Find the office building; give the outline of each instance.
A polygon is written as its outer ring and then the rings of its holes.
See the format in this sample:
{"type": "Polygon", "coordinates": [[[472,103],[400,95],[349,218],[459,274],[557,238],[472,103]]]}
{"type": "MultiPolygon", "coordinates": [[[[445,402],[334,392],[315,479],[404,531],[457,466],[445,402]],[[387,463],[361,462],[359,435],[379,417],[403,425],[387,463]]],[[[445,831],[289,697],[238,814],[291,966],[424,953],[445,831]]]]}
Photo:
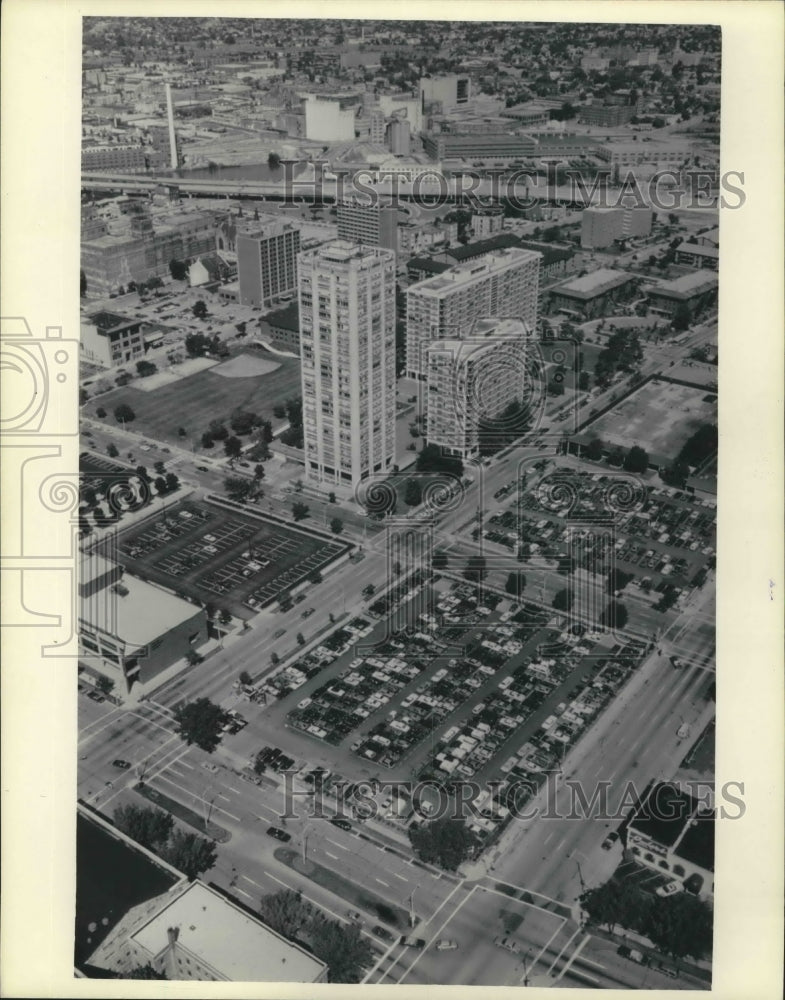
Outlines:
{"type": "Polygon", "coordinates": [[[601,127],[612,128],[627,124],[637,113],[635,105],[607,104],[594,104],[583,106],[578,109],[578,119],[580,123],[601,127]]]}
{"type": "Polygon", "coordinates": [[[395,460],[396,373],[395,368],[395,283],[396,255],[390,250],[337,240],[299,255],[299,300],[304,440],[306,478],[319,484],[353,486],[369,474],[391,468],[395,460]]]}
{"type": "Polygon", "coordinates": [[[408,120],[401,118],[395,118],[386,126],[386,144],[391,153],[396,156],[409,156],[411,149],[411,126],[408,120]]]}
{"type": "Polygon", "coordinates": [[[420,94],[423,111],[427,110],[447,112],[468,104],[470,99],[471,85],[470,77],[464,75],[450,75],[446,76],[422,78],[420,82],[420,94]]]}
{"type": "Polygon", "coordinates": [[[714,271],[702,269],[683,275],[671,281],[664,282],[648,290],[648,299],[652,310],[672,317],[682,304],[689,309],[691,316],[695,316],[708,308],[716,306],[718,290],[718,274],[714,271]]]}
{"type": "Polygon", "coordinates": [[[269,304],[275,298],[295,291],[297,286],[297,255],[300,249],[300,231],[294,224],[277,219],[254,233],[238,233],[236,239],[240,304],[259,307],[269,304]]]}
{"type": "Polygon", "coordinates": [[[352,141],[355,137],[355,124],[356,110],[354,106],[348,106],[339,98],[325,98],[309,95],[305,102],[305,134],[307,139],[328,142],[352,141]]]}
{"type": "Polygon", "coordinates": [[[120,145],[110,145],[99,147],[83,147],[81,155],[81,168],[83,172],[100,172],[143,173],[148,167],[148,157],[144,148],[140,146],[120,145]]]}
{"type": "Polygon", "coordinates": [[[719,247],[707,241],[703,243],[697,242],[686,242],[679,245],[676,249],[676,263],[699,269],[707,268],[717,271],[719,261],[719,247]]]}
{"type": "Polygon", "coordinates": [[[502,206],[490,206],[472,210],[471,227],[475,239],[484,239],[502,231],[504,227],[504,212],[502,206]]]}
{"type": "Polygon", "coordinates": [[[314,983],[327,981],[327,965],[300,946],[286,939],[246,910],[240,908],[219,892],[199,881],[191,882],[184,878],[169,890],[131,908],[91,956],[89,962],[92,967],[106,969],[124,977],[137,968],[150,966],[169,980],[314,983]]]}
{"type": "Polygon", "coordinates": [[[525,371],[527,329],[523,321],[512,319],[485,319],[477,322],[467,337],[459,339],[441,339],[428,344],[427,351],[427,435],[429,444],[436,444],[447,453],[465,459],[475,457],[480,451],[480,422],[499,417],[509,404],[522,398],[526,392],[525,371]]]}
{"type": "Polygon", "coordinates": [[[109,368],[135,361],[144,357],[145,347],[141,321],[132,318],[102,310],[81,318],[80,327],[80,347],[81,355],[86,361],[109,368]]]}
{"type": "Polygon", "coordinates": [[[381,205],[377,203],[365,205],[355,199],[341,202],[337,207],[337,234],[339,239],[370,246],[376,246],[398,251],[398,209],[392,205],[381,205]]]}
{"type": "Polygon", "coordinates": [[[424,381],[427,375],[427,348],[432,341],[440,339],[460,339],[467,335],[478,319],[490,316],[513,317],[522,321],[532,331],[537,325],[540,258],[538,253],[517,248],[509,248],[490,252],[477,259],[453,267],[408,289],[406,295],[407,330],[406,337],[406,376],[424,381]]]}
{"type": "Polygon", "coordinates": [[[536,140],[529,136],[503,132],[472,133],[427,133],[423,135],[423,148],[427,155],[435,161],[450,159],[462,159],[470,161],[481,161],[504,165],[535,155],[537,148],[536,140]]]}
{"type": "Polygon", "coordinates": [[[601,249],[612,245],[615,241],[650,235],[653,219],[653,211],[647,208],[630,208],[616,207],[610,208],[592,207],[584,210],[581,216],[581,246],[585,249],[601,249]]]}

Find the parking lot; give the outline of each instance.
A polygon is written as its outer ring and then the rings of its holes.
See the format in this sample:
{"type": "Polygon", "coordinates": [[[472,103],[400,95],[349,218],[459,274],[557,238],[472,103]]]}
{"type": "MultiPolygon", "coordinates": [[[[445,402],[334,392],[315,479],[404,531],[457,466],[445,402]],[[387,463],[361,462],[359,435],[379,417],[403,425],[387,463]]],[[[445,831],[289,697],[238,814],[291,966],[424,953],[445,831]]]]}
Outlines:
{"type": "Polygon", "coordinates": [[[205,604],[218,602],[237,616],[243,618],[271,603],[315,572],[319,572],[348,549],[345,543],[329,541],[257,516],[226,510],[208,500],[188,500],[174,505],[123,536],[119,543],[124,563],[131,572],[205,604]]]}

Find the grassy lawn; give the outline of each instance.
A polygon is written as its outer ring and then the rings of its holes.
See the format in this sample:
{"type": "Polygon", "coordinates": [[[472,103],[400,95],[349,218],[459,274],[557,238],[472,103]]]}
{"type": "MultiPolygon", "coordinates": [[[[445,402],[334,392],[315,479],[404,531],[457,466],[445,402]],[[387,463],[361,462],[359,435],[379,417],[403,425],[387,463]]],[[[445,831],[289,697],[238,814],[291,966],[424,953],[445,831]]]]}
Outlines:
{"type": "Polygon", "coordinates": [[[272,421],[274,426],[280,423],[273,415],[273,407],[289,398],[300,395],[300,359],[275,356],[263,352],[248,352],[249,356],[275,360],[281,366],[271,373],[243,378],[226,378],[209,369],[145,393],[129,385],[103,395],[85,410],[93,416],[98,405],[108,412],[107,421],[113,421],[112,412],[121,402],[130,405],[137,417],[128,428],[145,433],[158,440],[178,443],[198,441],[213,419],[228,420],[230,413],[238,407],[254,412],[272,421]],[[178,427],[186,428],[187,439],[177,438],[178,427]]]}

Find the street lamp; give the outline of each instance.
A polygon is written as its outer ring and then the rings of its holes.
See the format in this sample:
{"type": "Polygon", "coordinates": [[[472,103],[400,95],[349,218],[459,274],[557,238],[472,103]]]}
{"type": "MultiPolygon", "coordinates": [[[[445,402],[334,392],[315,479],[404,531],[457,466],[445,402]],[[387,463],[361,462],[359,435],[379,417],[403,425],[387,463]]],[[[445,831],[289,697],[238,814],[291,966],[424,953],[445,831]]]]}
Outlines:
{"type": "Polygon", "coordinates": [[[410,898],[410,924],[412,928],[416,925],[416,916],[414,908],[414,896],[416,891],[418,887],[414,885],[410,898]]]}

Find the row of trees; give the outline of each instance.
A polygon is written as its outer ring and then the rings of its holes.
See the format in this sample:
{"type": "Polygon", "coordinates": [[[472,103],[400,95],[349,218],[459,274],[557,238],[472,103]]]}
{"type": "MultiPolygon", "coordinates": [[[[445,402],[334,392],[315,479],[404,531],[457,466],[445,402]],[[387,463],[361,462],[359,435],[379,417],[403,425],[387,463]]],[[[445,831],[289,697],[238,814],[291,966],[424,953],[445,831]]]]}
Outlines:
{"type": "MultiPolygon", "coordinates": [[[[649,455],[647,451],[638,445],[634,445],[626,452],[619,446],[612,447],[608,453],[608,463],[615,467],[621,467],[626,471],[633,473],[645,473],[649,466],[649,455]]],[[[606,444],[598,437],[592,439],[583,449],[583,457],[596,462],[601,460],[605,452],[606,444]]]]}
{"type": "Polygon", "coordinates": [[[462,818],[451,816],[409,828],[409,837],[415,852],[422,861],[439,866],[448,871],[456,871],[460,864],[470,858],[476,845],[476,840],[462,818]]]}
{"type": "Polygon", "coordinates": [[[617,372],[631,372],[639,370],[643,357],[643,353],[637,333],[632,330],[618,330],[610,336],[606,346],[598,356],[595,364],[594,375],[596,384],[602,388],[606,388],[612,381],[617,372]]]}
{"type": "Polygon", "coordinates": [[[617,925],[639,932],[649,938],[660,950],[676,959],[685,957],[702,958],[710,952],[712,946],[713,916],[709,905],[686,891],[664,898],[645,893],[631,883],[614,877],[602,885],[584,892],[580,900],[589,924],[606,927],[611,934],[617,925]]]}
{"type": "Polygon", "coordinates": [[[262,920],[275,931],[292,941],[305,945],[315,956],[327,964],[329,981],[333,983],[359,983],[365,969],[372,963],[373,953],[369,940],[363,935],[358,925],[347,925],[327,918],[302,897],[299,891],[284,889],[261,898],[259,911],[262,920]]]}
{"type": "Polygon", "coordinates": [[[187,832],[175,827],[173,817],[160,809],[130,805],[116,807],[113,813],[113,819],[115,826],[136,842],[147,848],[192,879],[213,867],[217,858],[216,846],[214,842],[196,834],[187,832]]]}

